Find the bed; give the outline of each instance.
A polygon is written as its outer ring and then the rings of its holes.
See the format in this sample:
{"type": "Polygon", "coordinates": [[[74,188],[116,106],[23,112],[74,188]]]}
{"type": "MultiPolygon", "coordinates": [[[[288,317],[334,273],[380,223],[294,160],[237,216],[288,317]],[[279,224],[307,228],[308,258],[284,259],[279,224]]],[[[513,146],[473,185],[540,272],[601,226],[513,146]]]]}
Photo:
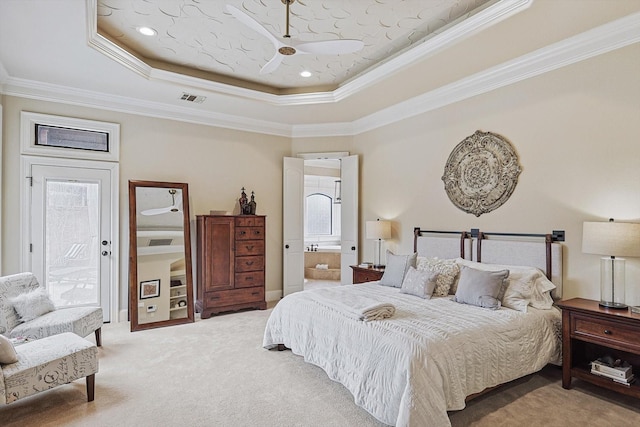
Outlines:
{"type": "MultiPolygon", "coordinates": [[[[549,363],[560,364],[561,348],[561,317],[558,308],[526,305],[525,310],[503,307],[492,309],[453,301],[451,295],[422,298],[404,292],[402,288],[371,283],[305,291],[288,295],[275,306],[266,324],[263,346],[269,349],[286,347],[306,361],[322,368],[331,379],[341,383],[352,393],[355,402],[383,423],[398,426],[450,426],[447,411],[464,409],[467,398],[499,385],[538,371],[549,363]],[[375,301],[395,309],[391,317],[368,321],[357,320],[350,308],[362,301],[375,301]]],[[[461,270],[502,271],[505,266],[531,267],[556,287],[545,287],[545,299],[561,297],[562,248],[552,235],[542,235],[543,241],[537,241],[538,235],[505,235],[498,233],[469,232],[441,234],[416,228],[414,246],[419,261],[455,260],[461,270]]],[[[512,267],[509,272],[515,282],[519,277],[518,267],[512,267]]],[[[467,282],[460,277],[460,286],[468,286],[467,282]]]]}

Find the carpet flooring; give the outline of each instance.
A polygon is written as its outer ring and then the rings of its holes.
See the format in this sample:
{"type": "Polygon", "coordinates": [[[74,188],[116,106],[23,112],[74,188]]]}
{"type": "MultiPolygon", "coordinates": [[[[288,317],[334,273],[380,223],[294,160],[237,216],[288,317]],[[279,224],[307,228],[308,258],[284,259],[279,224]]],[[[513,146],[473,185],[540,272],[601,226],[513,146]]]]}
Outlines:
{"type": "MultiPolygon", "coordinates": [[[[82,380],[0,407],[0,427],[63,426],[342,426],[372,427],[383,425],[354,403],[351,394],[341,385],[330,380],[322,370],[305,362],[290,352],[267,351],[261,347],[263,330],[270,310],[226,314],[184,325],[130,333],[128,323],[107,324],[103,328],[103,346],[99,351],[100,370],[96,377],[96,396],[94,402],[86,403],[85,384],[82,380]]],[[[549,366],[538,373],[513,382],[470,402],[466,409],[449,414],[453,426],[636,426],[640,425],[640,400],[604,390],[576,380],[571,390],[561,389],[561,369],[549,366]]]]}

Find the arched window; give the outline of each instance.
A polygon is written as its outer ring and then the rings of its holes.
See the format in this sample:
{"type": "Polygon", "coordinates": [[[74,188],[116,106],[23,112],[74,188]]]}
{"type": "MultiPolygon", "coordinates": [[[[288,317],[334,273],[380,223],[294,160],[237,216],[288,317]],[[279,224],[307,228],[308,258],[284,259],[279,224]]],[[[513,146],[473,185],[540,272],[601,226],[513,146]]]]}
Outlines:
{"type": "Polygon", "coordinates": [[[306,199],[306,208],[305,235],[332,235],[332,198],[324,194],[315,193],[307,196],[306,199]]]}

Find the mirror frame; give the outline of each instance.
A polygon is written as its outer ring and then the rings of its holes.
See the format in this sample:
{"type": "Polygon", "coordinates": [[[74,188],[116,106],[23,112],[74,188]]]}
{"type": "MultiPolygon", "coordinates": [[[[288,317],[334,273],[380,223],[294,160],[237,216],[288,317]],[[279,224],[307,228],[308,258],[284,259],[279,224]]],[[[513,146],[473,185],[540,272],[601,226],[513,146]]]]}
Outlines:
{"type": "Polygon", "coordinates": [[[131,332],[160,327],[194,322],[194,310],[192,264],[188,184],[156,181],[149,181],[129,180],[129,308],[131,332]],[[183,318],[165,320],[139,324],[138,319],[138,282],[137,249],[137,216],[136,189],[142,187],[154,187],[180,190],[182,195],[184,242],[185,256],[185,269],[187,297],[187,316],[183,318]]]}

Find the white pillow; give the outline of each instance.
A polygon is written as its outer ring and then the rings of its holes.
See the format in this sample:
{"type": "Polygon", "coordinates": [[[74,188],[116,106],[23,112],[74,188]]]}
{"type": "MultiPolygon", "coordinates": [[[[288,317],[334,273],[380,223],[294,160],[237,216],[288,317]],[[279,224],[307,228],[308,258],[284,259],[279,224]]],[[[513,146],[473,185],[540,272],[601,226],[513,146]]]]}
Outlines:
{"type": "Polygon", "coordinates": [[[9,364],[17,362],[18,360],[17,354],[14,347],[12,343],[9,339],[2,335],[0,335],[0,364],[9,364]]]}
{"type": "Polygon", "coordinates": [[[387,249],[386,256],[387,264],[385,268],[385,271],[380,281],[380,285],[395,287],[399,288],[401,287],[406,273],[410,267],[415,267],[416,261],[417,253],[410,255],[396,255],[387,249]]]}
{"type": "Polygon", "coordinates": [[[430,299],[436,286],[436,281],[438,274],[437,272],[433,272],[421,270],[422,271],[417,270],[413,267],[410,267],[405,276],[402,285],[400,293],[410,294],[425,299],[430,299]]]}
{"type": "Polygon", "coordinates": [[[548,280],[542,271],[534,267],[480,263],[459,258],[456,258],[456,263],[481,270],[490,271],[497,271],[505,269],[509,269],[508,285],[502,300],[502,306],[524,312],[526,312],[529,305],[535,308],[542,309],[551,309],[554,302],[551,296],[551,292],[556,286],[548,280]]]}
{"type": "Polygon", "coordinates": [[[22,322],[26,322],[34,319],[42,315],[55,310],[54,304],[49,297],[47,290],[41,286],[32,291],[21,294],[11,299],[10,300],[21,321],[22,322]]]}
{"type": "Polygon", "coordinates": [[[419,270],[425,270],[439,273],[436,282],[436,286],[433,295],[436,296],[447,296],[450,292],[450,291],[455,293],[453,286],[460,270],[454,259],[442,259],[436,258],[418,257],[417,268],[419,270]]]}

